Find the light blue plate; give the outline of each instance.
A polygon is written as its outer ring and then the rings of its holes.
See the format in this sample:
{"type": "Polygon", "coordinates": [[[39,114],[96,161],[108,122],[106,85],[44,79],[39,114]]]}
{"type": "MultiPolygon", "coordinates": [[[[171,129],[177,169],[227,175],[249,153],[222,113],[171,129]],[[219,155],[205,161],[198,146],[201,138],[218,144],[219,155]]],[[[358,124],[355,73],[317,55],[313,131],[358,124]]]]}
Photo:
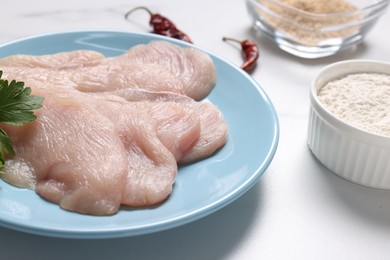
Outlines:
{"type": "MultiPolygon", "coordinates": [[[[215,155],[207,159],[180,168],[173,192],[167,201],[158,207],[137,209],[122,208],[115,216],[102,217],[82,215],[61,210],[58,205],[47,202],[36,195],[34,191],[16,188],[0,180],[0,225],[20,231],[49,236],[73,238],[106,238],[130,236],[155,232],[171,228],[191,222],[212,213],[235,200],[253,186],[269,165],[276,151],[279,137],[279,128],[277,115],[269,98],[253,79],[240,69],[217,56],[210,54],[217,67],[217,85],[207,99],[218,106],[222,112],[229,126],[229,134],[227,144],[215,155]]],[[[119,55],[134,45],[155,40],[163,40],[184,46],[189,45],[183,42],[151,34],[140,34],[110,31],[75,31],[34,36],[0,45],[0,58],[13,54],[30,54],[39,55],[79,49],[89,49],[101,52],[108,56],[119,55]]]]}

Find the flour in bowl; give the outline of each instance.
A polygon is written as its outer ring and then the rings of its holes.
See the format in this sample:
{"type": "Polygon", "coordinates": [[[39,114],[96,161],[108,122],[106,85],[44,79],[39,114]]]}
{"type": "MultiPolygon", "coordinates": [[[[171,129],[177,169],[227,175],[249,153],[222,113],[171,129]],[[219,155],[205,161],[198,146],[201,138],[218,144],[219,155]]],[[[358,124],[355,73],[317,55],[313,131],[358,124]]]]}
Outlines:
{"type": "Polygon", "coordinates": [[[322,104],[333,114],[345,122],[363,130],[379,135],[390,136],[390,75],[386,74],[372,73],[358,73],[354,74],[350,74],[342,78],[330,82],[320,89],[318,93],[318,97],[322,104]]]}

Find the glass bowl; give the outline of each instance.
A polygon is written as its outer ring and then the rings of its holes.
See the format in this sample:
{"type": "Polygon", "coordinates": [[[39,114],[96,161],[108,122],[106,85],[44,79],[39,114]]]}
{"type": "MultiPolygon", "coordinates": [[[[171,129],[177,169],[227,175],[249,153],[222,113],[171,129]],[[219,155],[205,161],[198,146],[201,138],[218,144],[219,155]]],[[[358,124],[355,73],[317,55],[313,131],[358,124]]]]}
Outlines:
{"type": "Polygon", "coordinates": [[[362,41],[367,32],[371,29],[378,19],[385,11],[390,0],[331,0],[322,4],[322,1],[295,0],[246,0],[248,10],[253,20],[253,24],[255,29],[272,39],[277,45],[281,49],[296,56],[306,58],[318,58],[332,55],[342,50],[355,45],[362,41]]]}

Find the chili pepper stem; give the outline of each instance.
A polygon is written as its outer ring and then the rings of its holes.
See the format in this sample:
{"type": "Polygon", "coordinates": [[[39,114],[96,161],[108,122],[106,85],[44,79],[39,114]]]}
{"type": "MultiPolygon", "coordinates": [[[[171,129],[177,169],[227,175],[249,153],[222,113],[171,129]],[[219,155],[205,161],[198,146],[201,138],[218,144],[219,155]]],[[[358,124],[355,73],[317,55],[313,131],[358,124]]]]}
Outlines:
{"type": "Polygon", "coordinates": [[[128,16],[135,11],[139,10],[141,10],[139,9],[144,10],[149,13],[150,17],[151,15],[152,17],[153,13],[151,10],[144,6],[140,6],[135,8],[134,8],[128,11],[125,15],[125,19],[128,19],[128,16]]]}
{"type": "Polygon", "coordinates": [[[233,41],[241,44],[243,42],[236,39],[228,37],[223,37],[223,41],[233,41]]]}

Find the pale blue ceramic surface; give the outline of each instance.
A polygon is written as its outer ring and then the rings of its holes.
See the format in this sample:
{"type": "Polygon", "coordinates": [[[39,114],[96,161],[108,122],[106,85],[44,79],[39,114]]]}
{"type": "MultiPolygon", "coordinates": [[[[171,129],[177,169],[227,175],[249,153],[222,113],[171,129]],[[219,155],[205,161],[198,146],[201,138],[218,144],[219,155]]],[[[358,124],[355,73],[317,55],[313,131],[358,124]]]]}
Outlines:
{"type": "MultiPolygon", "coordinates": [[[[33,191],[16,188],[0,180],[0,225],[21,231],[50,236],[73,238],[102,238],[119,237],[150,233],[175,227],[201,218],[221,208],[236,199],[254,185],[267,168],[276,152],[279,136],[279,126],[276,112],[269,98],[253,79],[240,69],[217,56],[210,54],[217,67],[217,83],[215,88],[206,100],[219,106],[229,126],[229,134],[227,144],[215,155],[207,159],[180,168],[173,192],[167,201],[158,207],[138,209],[122,208],[115,216],[103,217],[89,216],[68,212],[42,199],[33,191]]],[[[110,31],[77,31],[40,35],[11,42],[0,46],[0,57],[16,54],[32,54],[36,55],[83,49],[97,50],[108,56],[119,55],[133,45],[148,42],[152,40],[165,40],[185,47],[186,43],[151,34],[140,34],[110,31]]]]}

